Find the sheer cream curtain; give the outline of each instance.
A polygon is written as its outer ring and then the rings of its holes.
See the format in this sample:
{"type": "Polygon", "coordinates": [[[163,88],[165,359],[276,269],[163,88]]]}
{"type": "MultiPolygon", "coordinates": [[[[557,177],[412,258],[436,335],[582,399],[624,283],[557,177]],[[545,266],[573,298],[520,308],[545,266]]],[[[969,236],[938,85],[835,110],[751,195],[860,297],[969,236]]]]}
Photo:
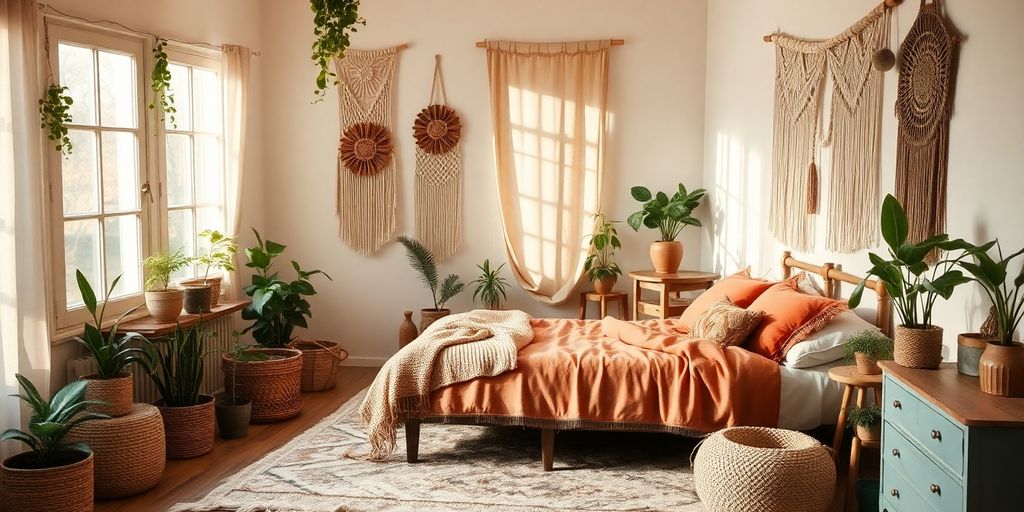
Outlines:
{"type": "MultiPolygon", "coordinates": [[[[14,373],[21,373],[32,381],[44,396],[50,395],[50,357],[45,300],[42,191],[44,150],[53,150],[45,141],[39,126],[38,101],[44,89],[43,56],[41,16],[34,0],[0,0],[0,430],[17,426],[25,420],[17,399],[7,396],[18,391],[14,373]]],[[[0,454],[5,456],[25,449],[15,443],[1,443],[0,454]]]]}
{"type": "Polygon", "coordinates": [[[566,43],[526,43],[487,41],[487,52],[499,204],[510,265],[519,284],[538,301],[555,304],[566,302],[582,275],[587,249],[583,239],[592,229],[591,217],[599,208],[607,122],[607,90],[610,40],[566,43]]]}
{"type": "MultiPolygon", "coordinates": [[[[246,118],[251,51],[245,47],[234,45],[224,45],[222,52],[222,72],[224,87],[225,129],[225,168],[228,194],[226,198],[226,235],[235,236],[241,234],[241,198],[244,179],[244,160],[246,141],[246,118]]],[[[236,299],[242,297],[236,271],[226,276],[227,298],[236,299]]]]}

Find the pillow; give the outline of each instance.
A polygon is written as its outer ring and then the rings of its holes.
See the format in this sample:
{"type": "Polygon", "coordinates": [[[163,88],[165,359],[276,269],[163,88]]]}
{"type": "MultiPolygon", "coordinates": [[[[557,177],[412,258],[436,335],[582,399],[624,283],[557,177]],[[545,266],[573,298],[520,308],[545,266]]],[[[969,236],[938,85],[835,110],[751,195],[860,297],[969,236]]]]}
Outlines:
{"type": "Polygon", "coordinates": [[[690,333],[692,337],[712,341],[723,347],[742,345],[746,340],[750,333],[759,326],[764,312],[756,311],[751,311],[738,307],[727,297],[722,297],[696,319],[690,333]]]}
{"type": "Polygon", "coordinates": [[[736,307],[747,308],[762,293],[770,287],[772,283],[762,279],[751,278],[748,268],[718,281],[710,288],[694,299],[690,305],[683,312],[679,320],[686,328],[691,329],[697,318],[723,297],[729,298],[736,307]]]}
{"type": "Polygon", "coordinates": [[[756,299],[748,309],[763,312],[764,316],[761,325],[752,335],[744,346],[749,350],[776,361],[781,361],[792,347],[823,328],[835,317],[848,309],[844,302],[824,297],[809,295],[799,291],[794,280],[788,280],[773,285],[756,299]]]}
{"type": "Polygon", "coordinates": [[[823,290],[814,277],[806,272],[799,272],[795,277],[798,290],[806,294],[812,295],[825,296],[824,290],[823,290]]]}
{"type": "Polygon", "coordinates": [[[786,355],[783,364],[791,368],[808,368],[836,361],[843,357],[846,343],[853,334],[867,330],[882,332],[877,326],[863,319],[850,309],[837,316],[826,326],[803,341],[794,345],[786,355]]]}

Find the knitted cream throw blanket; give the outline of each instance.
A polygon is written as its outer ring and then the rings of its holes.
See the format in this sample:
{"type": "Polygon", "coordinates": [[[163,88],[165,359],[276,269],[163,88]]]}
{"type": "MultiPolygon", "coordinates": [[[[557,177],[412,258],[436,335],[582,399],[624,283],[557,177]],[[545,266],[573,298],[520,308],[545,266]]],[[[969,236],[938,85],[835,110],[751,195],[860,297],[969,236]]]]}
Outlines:
{"type": "Polygon", "coordinates": [[[399,410],[428,412],[430,392],[436,389],[482,376],[494,376],[516,368],[518,351],[534,339],[529,315],[521,311],[503,311],[475,310],[470,312],[448,316],[433,323],[414,341],[406,346],[386,362],[369,388],[360,409],[362,424],[372,448],[366,459],[379,461],[387,459],[396,447],[396,426],[399,420],[399,410]]]}

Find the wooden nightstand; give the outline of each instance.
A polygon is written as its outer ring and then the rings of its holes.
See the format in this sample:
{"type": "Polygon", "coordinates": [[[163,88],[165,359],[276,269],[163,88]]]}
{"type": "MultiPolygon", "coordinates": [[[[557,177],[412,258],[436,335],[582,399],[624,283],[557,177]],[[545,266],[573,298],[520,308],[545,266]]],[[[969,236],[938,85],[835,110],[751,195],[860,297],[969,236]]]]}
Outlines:
{"type": "Polygon", "coordinates": [[[692,300],[677,297],[679,292],[687,291],[704,290],[710,288],[720,276],[714,273],[684,270],[671,274],[663,274],[652,271],[638,271],[630,272],[629,276],[633,279],[633,301],[632,316],[634,320],[639,320],[641,314],[663,319],[680,316],[692,300]],[[650,290],[658,293],[658,300],[654,302],[647,302],[642,300],[642,290],[650,290]]]}

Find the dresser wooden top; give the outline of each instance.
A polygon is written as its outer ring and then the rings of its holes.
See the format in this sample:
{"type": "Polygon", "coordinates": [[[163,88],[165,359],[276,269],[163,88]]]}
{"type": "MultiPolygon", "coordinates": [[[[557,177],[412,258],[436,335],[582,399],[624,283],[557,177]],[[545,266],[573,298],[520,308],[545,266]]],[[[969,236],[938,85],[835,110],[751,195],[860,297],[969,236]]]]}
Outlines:
{"type": "Polygon", "coordinates": [[[1024,398],[1010,398],[991,395],[982,392],[979,387],[979,379],[961,374],[957,371],[955,363],[946,363],[936,370],[914,369],[902,367],[891,361],[880,361],[881,365],[886,375],[892,376],[944,411],[963,425],[978,427],[1024,427],[1024,398]]]}

